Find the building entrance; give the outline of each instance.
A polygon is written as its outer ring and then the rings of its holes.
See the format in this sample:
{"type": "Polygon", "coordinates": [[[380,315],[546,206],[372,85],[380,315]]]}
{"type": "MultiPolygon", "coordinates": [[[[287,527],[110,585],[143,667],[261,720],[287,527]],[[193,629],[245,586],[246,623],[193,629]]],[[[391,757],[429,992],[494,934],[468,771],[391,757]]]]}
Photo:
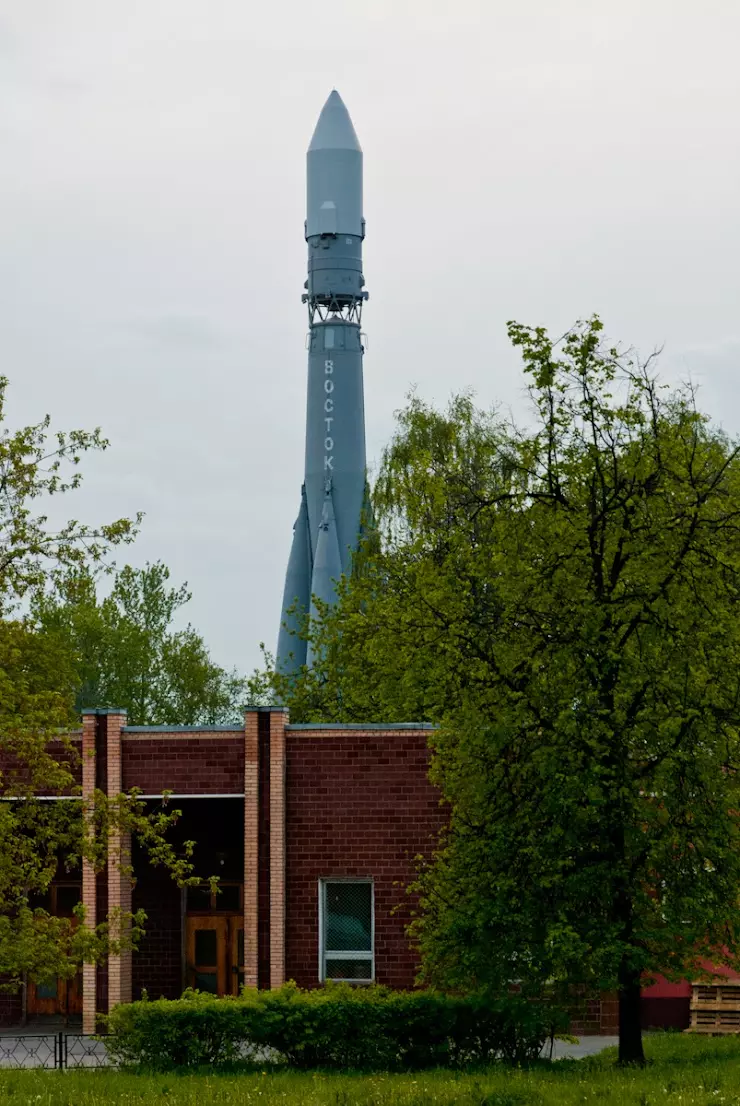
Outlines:
{"type": "MultiPolygon", "coordinates": [[[[79,971],[71,979],[59,978],[43,983],[29,979],[27,989],[27,1014],[32,1017],[42,1015],[54,1015],[66,1017],[70,1015],[82,1015],[82,979],[79,971]]],[[[47,893],[34,899],[32,905],[42,907],[55,917],[67,917],[72,919],[72,925],[76,924],[73,914],[74,907],[79,903],[81,896],[81,882],[56,882],[51,884],[47,893]]]]}
{"type": "Polygon", "coordinates": [[[82,996],[81,975],[79,971],[72,979],[57,978],[49,983],[42,984],[29,980],[28,987],[27,1012],[29,1016],[46,1015],[60,1015],[64,1017],[82,1014],[82,996]]]}
{"type": "Polygon", "coordinates": [[[186,968],[187,985],[197,990],[221,996],[238,994],[244,982],[244,923],[242,909],[234,910],[241,907],[241,885],[224,885],[219,895],[212,895],[209,889],[188,889],[188,905],[185,924],[186,968]]]}

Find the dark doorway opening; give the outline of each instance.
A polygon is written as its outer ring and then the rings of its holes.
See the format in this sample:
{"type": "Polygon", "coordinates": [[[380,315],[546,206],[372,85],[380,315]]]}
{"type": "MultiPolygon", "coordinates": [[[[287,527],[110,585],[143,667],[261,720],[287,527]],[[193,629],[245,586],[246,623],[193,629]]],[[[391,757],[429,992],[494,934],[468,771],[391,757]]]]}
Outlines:
{"type": "Polygon", "coordinates": [[[143,850],[134,847],[133,863],[136,880],[133,898],[133,909],[143,908],[146,912],[145,935],[133,957],[133,995],[138,999],[144,989],[151,998],[176,998],[188,987],[223,995],[237,994],[243,982],[244,952],[243,904],[244,838],[244,802],[242,797],[195,799],[170,799],[168,808],[182,810],[182,816],[169,834],[171,842],[181,852],[187,840],[196,841],[193,857],[194,872],[201,882],[195,887],[180,889],[162,869],[151,867],[143,850]],[[208,882],[214,876],[218,877],[217,892],[213,891],[208,882]]]}

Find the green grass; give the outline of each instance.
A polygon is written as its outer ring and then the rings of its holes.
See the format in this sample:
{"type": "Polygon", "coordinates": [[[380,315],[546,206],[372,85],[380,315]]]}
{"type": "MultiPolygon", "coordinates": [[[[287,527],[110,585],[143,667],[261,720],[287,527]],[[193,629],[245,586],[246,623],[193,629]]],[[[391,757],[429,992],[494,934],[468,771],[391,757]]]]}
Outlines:
{"type": "Polygon", "coordinates": [[[740,1040],[732,1038],[707,1039],[670,1034],[651,1036],[645,1044],[650,1063],[646,1069],[621,1071],[614,1066],[614,1050],[580,1061],[562,1061],[519,1072],[500,1068],[474,1073],[435,1072],[404,1075],[335,1075],[273,1071],[228,1075],[207,1074],[155,1076],[103,1071],[34,1072],[30,1071],[0,1071],[0,1102],[27,1106],[133,1106],[150,1103],[172,1106],[207,1106],[212,1103],[234,1106],[281,1104],[285,1106],[511,1106],[602,1106],[661,1106],[667,1102],[687,1106],[740,1106],[740,1040]]]}

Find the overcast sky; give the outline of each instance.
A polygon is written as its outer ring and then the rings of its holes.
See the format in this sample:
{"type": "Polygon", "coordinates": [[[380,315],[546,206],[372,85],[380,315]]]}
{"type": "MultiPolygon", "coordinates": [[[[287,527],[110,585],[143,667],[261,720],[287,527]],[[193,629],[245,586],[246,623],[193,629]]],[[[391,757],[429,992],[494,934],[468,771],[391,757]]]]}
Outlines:
{"type": "Polygon", "coordinates": [[[50,412],[60,426],[102,427],[113,443],[107,454],[88,461],[85,489],[65,504],[67,513],[94,523],[145,510],[144,531],[128,557],[135,565],[161,558],[195,593],[188,612],[220,663],[250,668],[259,661],[258,642],[275,645],[284,575],[303,468],[307,321],[300,299],[305,273],[305,150],[323,101],[335,85],[349,108],[365,154],[366,392],[369,461],[377,458],[410,384],[441,405],[455,388],[473,387],[481,404],[502,403],[522,412],[522,373],[504,332],[508,318],[563,331],[574,319],[599,311],[610,336],[648,352],[661,344],[666,376],[692,376],[702,384],[702,404],[733,433],[740,432],[740,294],[737,263],[740,256],[740,4],[732,0],[373,0],[346,5],[279,0],[0,0],[0,365],[11,379],[10,418],[16,425],[50,412]]]}

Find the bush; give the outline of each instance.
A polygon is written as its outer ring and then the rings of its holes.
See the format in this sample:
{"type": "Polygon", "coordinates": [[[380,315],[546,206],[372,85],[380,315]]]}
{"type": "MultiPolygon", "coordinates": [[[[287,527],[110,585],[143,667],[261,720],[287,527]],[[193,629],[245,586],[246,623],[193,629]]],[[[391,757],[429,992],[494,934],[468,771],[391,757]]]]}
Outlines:
{"type": "Polygon", "coordinates": [[[565,1028],[561,1012],[514,995],[494,1000],[480,996],[456,997],[429,991],[395,992],[380,986],[358,988],[342,983],[304,992],[291,983],[275,991],[245,992],[238,1000],[188,992],[179,1000],[142,1001],[116,1007],[109,1019],[108,1051],[117,1062],[159,1070],[206,1065],[218,1066],[270,1052],[271,1056],[293,1067],[368,1070],[415,1070],[437,1066],[459,1066],[501,1059],[513,1064],[535,1060],[548,1036],[565,1028]]]}
{"type": "Polygon", "coordinates": [[[290,984],[274,992],[264,992],[258,997],[262,1015],[258,1020],[259,1043],[273,1048],[294,1068],[313,1068],[394,1070],[426,1067],[449,1062],[449,1036],[454,1030],[454,1019],[450,1017],[449,1003],[441,996],[425,992],[414,993],[394,992],[382,987],[354,988],[346,984],[337,984],[310,991],[302,991],[290,984]]]}
{"type": "Polygon", "coordinates": [[[138,1064],[149,1069],[162,1071],[177,1068],[227,1064],[240,1058],[248,1018],[244,1017],[246,1001],[230,999],[216,999],[210,995],[188,990],[180,1000],[141,1001],[117,1006],[106,1020],[110,1035],[106,1039],[107,1051],[114,1061],[123,1065],[138,1064]]]}

